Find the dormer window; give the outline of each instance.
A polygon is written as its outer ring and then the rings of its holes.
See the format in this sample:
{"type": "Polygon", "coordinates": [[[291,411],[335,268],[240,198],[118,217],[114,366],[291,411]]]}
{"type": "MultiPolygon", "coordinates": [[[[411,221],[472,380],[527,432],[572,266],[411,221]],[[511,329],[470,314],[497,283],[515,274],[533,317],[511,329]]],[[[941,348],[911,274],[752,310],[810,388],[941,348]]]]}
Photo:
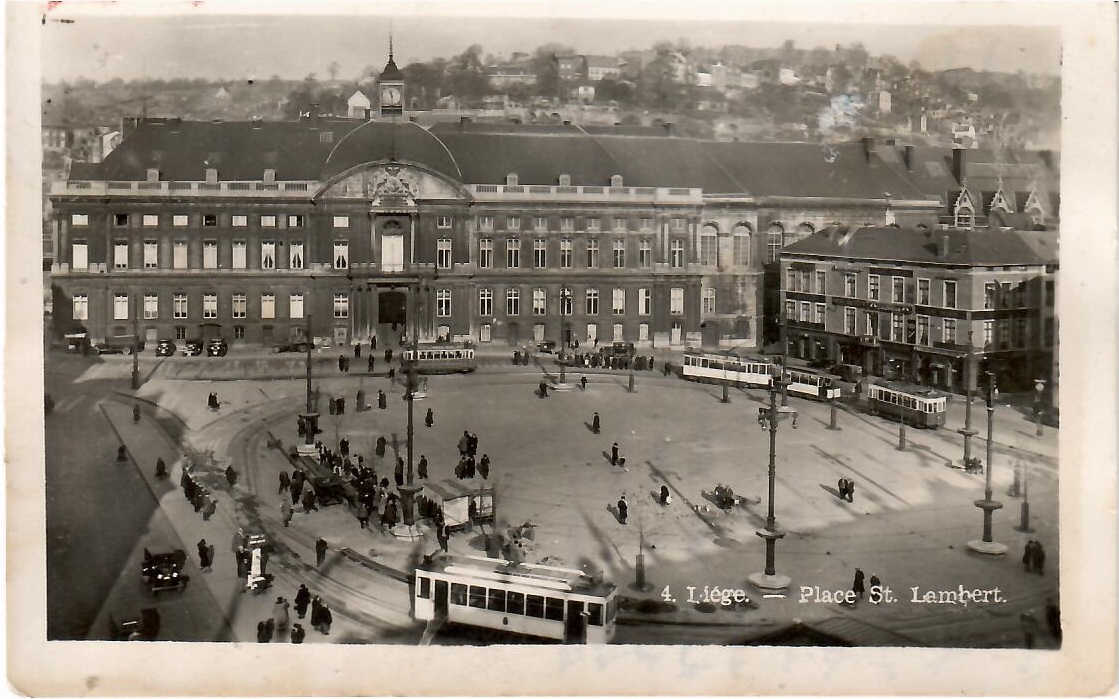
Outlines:
{"type": "Polygon", "coordinates": [[[205,173],[205,182],[208,184],[218,184],[218,172],[216,168],[206,168],[205,173]]]}
{"type": "Polygon", "coordinates": [[[569,174],[560,174],[558,180],[559,186],[568,187],[566,186],[571,186],[571,178],[569,174]]]}
{"type": "Polygon", "coordinates": [[[960,193],[956,200],[953,211],[955,227],[959,229],[970,230],[974,228],[974,222],[975,208],[968,191],[965,187],[960,193]]]}
{"type": "Polygon", "coordinates": [[[158,182],[160,178],[159,174],[159,170],[156,168],[148,168],[146,171],[146,181],[150,183],[158,182]]]}
{"type": "Polygon", "coordinates": [[[623,179],[621,175],[613,175],[610,179],[610,187],[623,187],[623,179]]]}
{"type": "Polygon", "coordinates": [[[275,169],[265,169],[263,173],[263,182],[267,184],[271,184],[275,183],[275,179],[276,173],[275,169]]]}
{"type": "Polygon", "coordinates": [[[506,176],[506,186],[517,186],[519,183],[519,176],[515,173],[508,173],[506,176]]]}

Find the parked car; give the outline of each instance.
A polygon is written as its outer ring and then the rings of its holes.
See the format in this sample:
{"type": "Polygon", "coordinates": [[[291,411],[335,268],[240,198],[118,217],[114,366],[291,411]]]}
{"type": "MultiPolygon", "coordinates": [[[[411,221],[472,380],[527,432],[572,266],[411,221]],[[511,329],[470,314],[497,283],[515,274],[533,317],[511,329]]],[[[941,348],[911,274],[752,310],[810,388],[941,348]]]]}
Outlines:
{"type": "Polygon", "coordinates": [[[286,352],[291,352],[304,353],[308,351],[310,343],[311,342],[305,340],[295,341],[282,342],[275,345],[274,351],[279,353],[286,352]]]}
{"type": "Polygon", "coordinates": [[[179,352],[184,356],[190,357],[203,355],[204,349],[203,342],[198,339],[185,340],[182,350],[179,352]]]}
{"type": "Polygon", "coordinates": [[[552,340],[537,342],[536,347],[537,351],[543,353],[553,353],[557,346],[557,342],[552,340]]]}
{"type": "Polygon", "coordinates": [[[635,350],[633,343],[623,342],[613,342],[612,344],[601,349],[600,352],[603,356],[611,357],[610,356],[622,358],[631,356],[635,350]]]}
{"type": "Polygon", "coordinates": [[[121,336],[115,336],[94,344],[92,349],[98,354],[122,354],[129,355],[135,351],[142,351],[144,348],[144,343],[133,335],[125,335],[121,336]]]}
{"type": "Polygon", "coordinates": [[[217,356],[226,356],[228,350],[228,346],[225,340],[220,338],[216,338],[210,340],[207,346],[207,355],[212,357],[217,356]]]}
{"type": "Polygon", "coordinates": [[[162,339],[158,341],[155,352],[157,357],[166,357],[173,356],[175,353],[177,348],[175,342],[169,339],[162,339]]]}

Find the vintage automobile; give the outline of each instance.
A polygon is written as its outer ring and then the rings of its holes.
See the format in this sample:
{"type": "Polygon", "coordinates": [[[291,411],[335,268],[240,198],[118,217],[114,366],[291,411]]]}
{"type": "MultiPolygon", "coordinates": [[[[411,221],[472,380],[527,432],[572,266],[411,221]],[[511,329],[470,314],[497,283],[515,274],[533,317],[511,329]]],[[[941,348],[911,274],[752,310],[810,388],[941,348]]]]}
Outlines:
{"type": "Polygon", "coordinates": [[[536,348],[538,352],[551,354],[557,349],[557,342],[553,340],[546,340],[537,343],[536,348]]]}
{"type": "Polygon", "coordinates": [[[303,353],[307,352],[311,345],[310,341],[302,340],[277,343],[274,347],[274,352],[280,353],[289,352],[303,353]]]}
{"type": "Polygon", "coordinates": [[[129,355],[134,352],[141,352],[144,348],[144,342],[133,335],[123,335],[106,338],[104,341],[97,342],[92,345],[93,350],[98,354],[120,354],[129,355]]]}
{"type": "Polygon", "coordinates": [[[216,357],[226,356],[228,352],[228,346],[226,341],[221,338],[213,338],[207,344],[207,356],[216,357]]]}
{"type": "Polygon", "coordinates": [[[142,565],[142,578],[149,587],[153,593],[171,589],[180,591],[184,589],[190,577],[183,574],[182,570],[186,562],[186,555],[182,548],[163,553],[152,553],[145,547],[142,565]]]}
{"type": "Polygon", "coordinates": [[[158,341],[155,351],[156,357],[169,357],[174,355],[177,348],[175,342],[169,339],[162,339],[158,341]]]}
{"type": "Polygon", "coordinates": [[[180,351],[180,354],[187,357],[199,356],[203,354],[204,350],[204,346],[202,341],[198,339],[190,339],[185,341],[183,347],[180,351]]]}

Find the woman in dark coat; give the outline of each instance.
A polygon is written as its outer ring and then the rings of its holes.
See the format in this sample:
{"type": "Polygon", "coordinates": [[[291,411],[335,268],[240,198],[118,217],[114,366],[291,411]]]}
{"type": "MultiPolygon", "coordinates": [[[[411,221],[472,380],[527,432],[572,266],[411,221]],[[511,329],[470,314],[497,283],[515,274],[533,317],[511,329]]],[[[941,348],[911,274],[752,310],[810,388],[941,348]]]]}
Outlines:
{"type": "Polygon", "coordinates": [[[204,538],[197,543],[197,550],[198,552],[200,569],[204,572],[208,572],[211,570],[212,562],[212,553],[209,545],[204,538]]]}
{"type": "Polygon", "coordinates": [[[311,601],[311,596],[308,589],[305,584],[301,584],[294,599],[294,605],[298,618],[303,619],[306,614],[308,606],[311,601]]]}

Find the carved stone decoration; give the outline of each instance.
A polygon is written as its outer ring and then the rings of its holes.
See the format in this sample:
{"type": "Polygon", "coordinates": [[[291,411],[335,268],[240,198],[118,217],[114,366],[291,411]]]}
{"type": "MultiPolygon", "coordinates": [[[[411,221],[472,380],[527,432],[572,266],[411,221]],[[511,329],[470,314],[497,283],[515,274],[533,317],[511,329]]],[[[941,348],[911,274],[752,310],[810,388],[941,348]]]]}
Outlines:
{"type": "Polygon", "coordinates": [[[419,184],[410,173],[406,172],[400,166],[386,166],[382,170],[372,172],[373,188],[373,207],[413,207],[419,192],[419,184]]]}

